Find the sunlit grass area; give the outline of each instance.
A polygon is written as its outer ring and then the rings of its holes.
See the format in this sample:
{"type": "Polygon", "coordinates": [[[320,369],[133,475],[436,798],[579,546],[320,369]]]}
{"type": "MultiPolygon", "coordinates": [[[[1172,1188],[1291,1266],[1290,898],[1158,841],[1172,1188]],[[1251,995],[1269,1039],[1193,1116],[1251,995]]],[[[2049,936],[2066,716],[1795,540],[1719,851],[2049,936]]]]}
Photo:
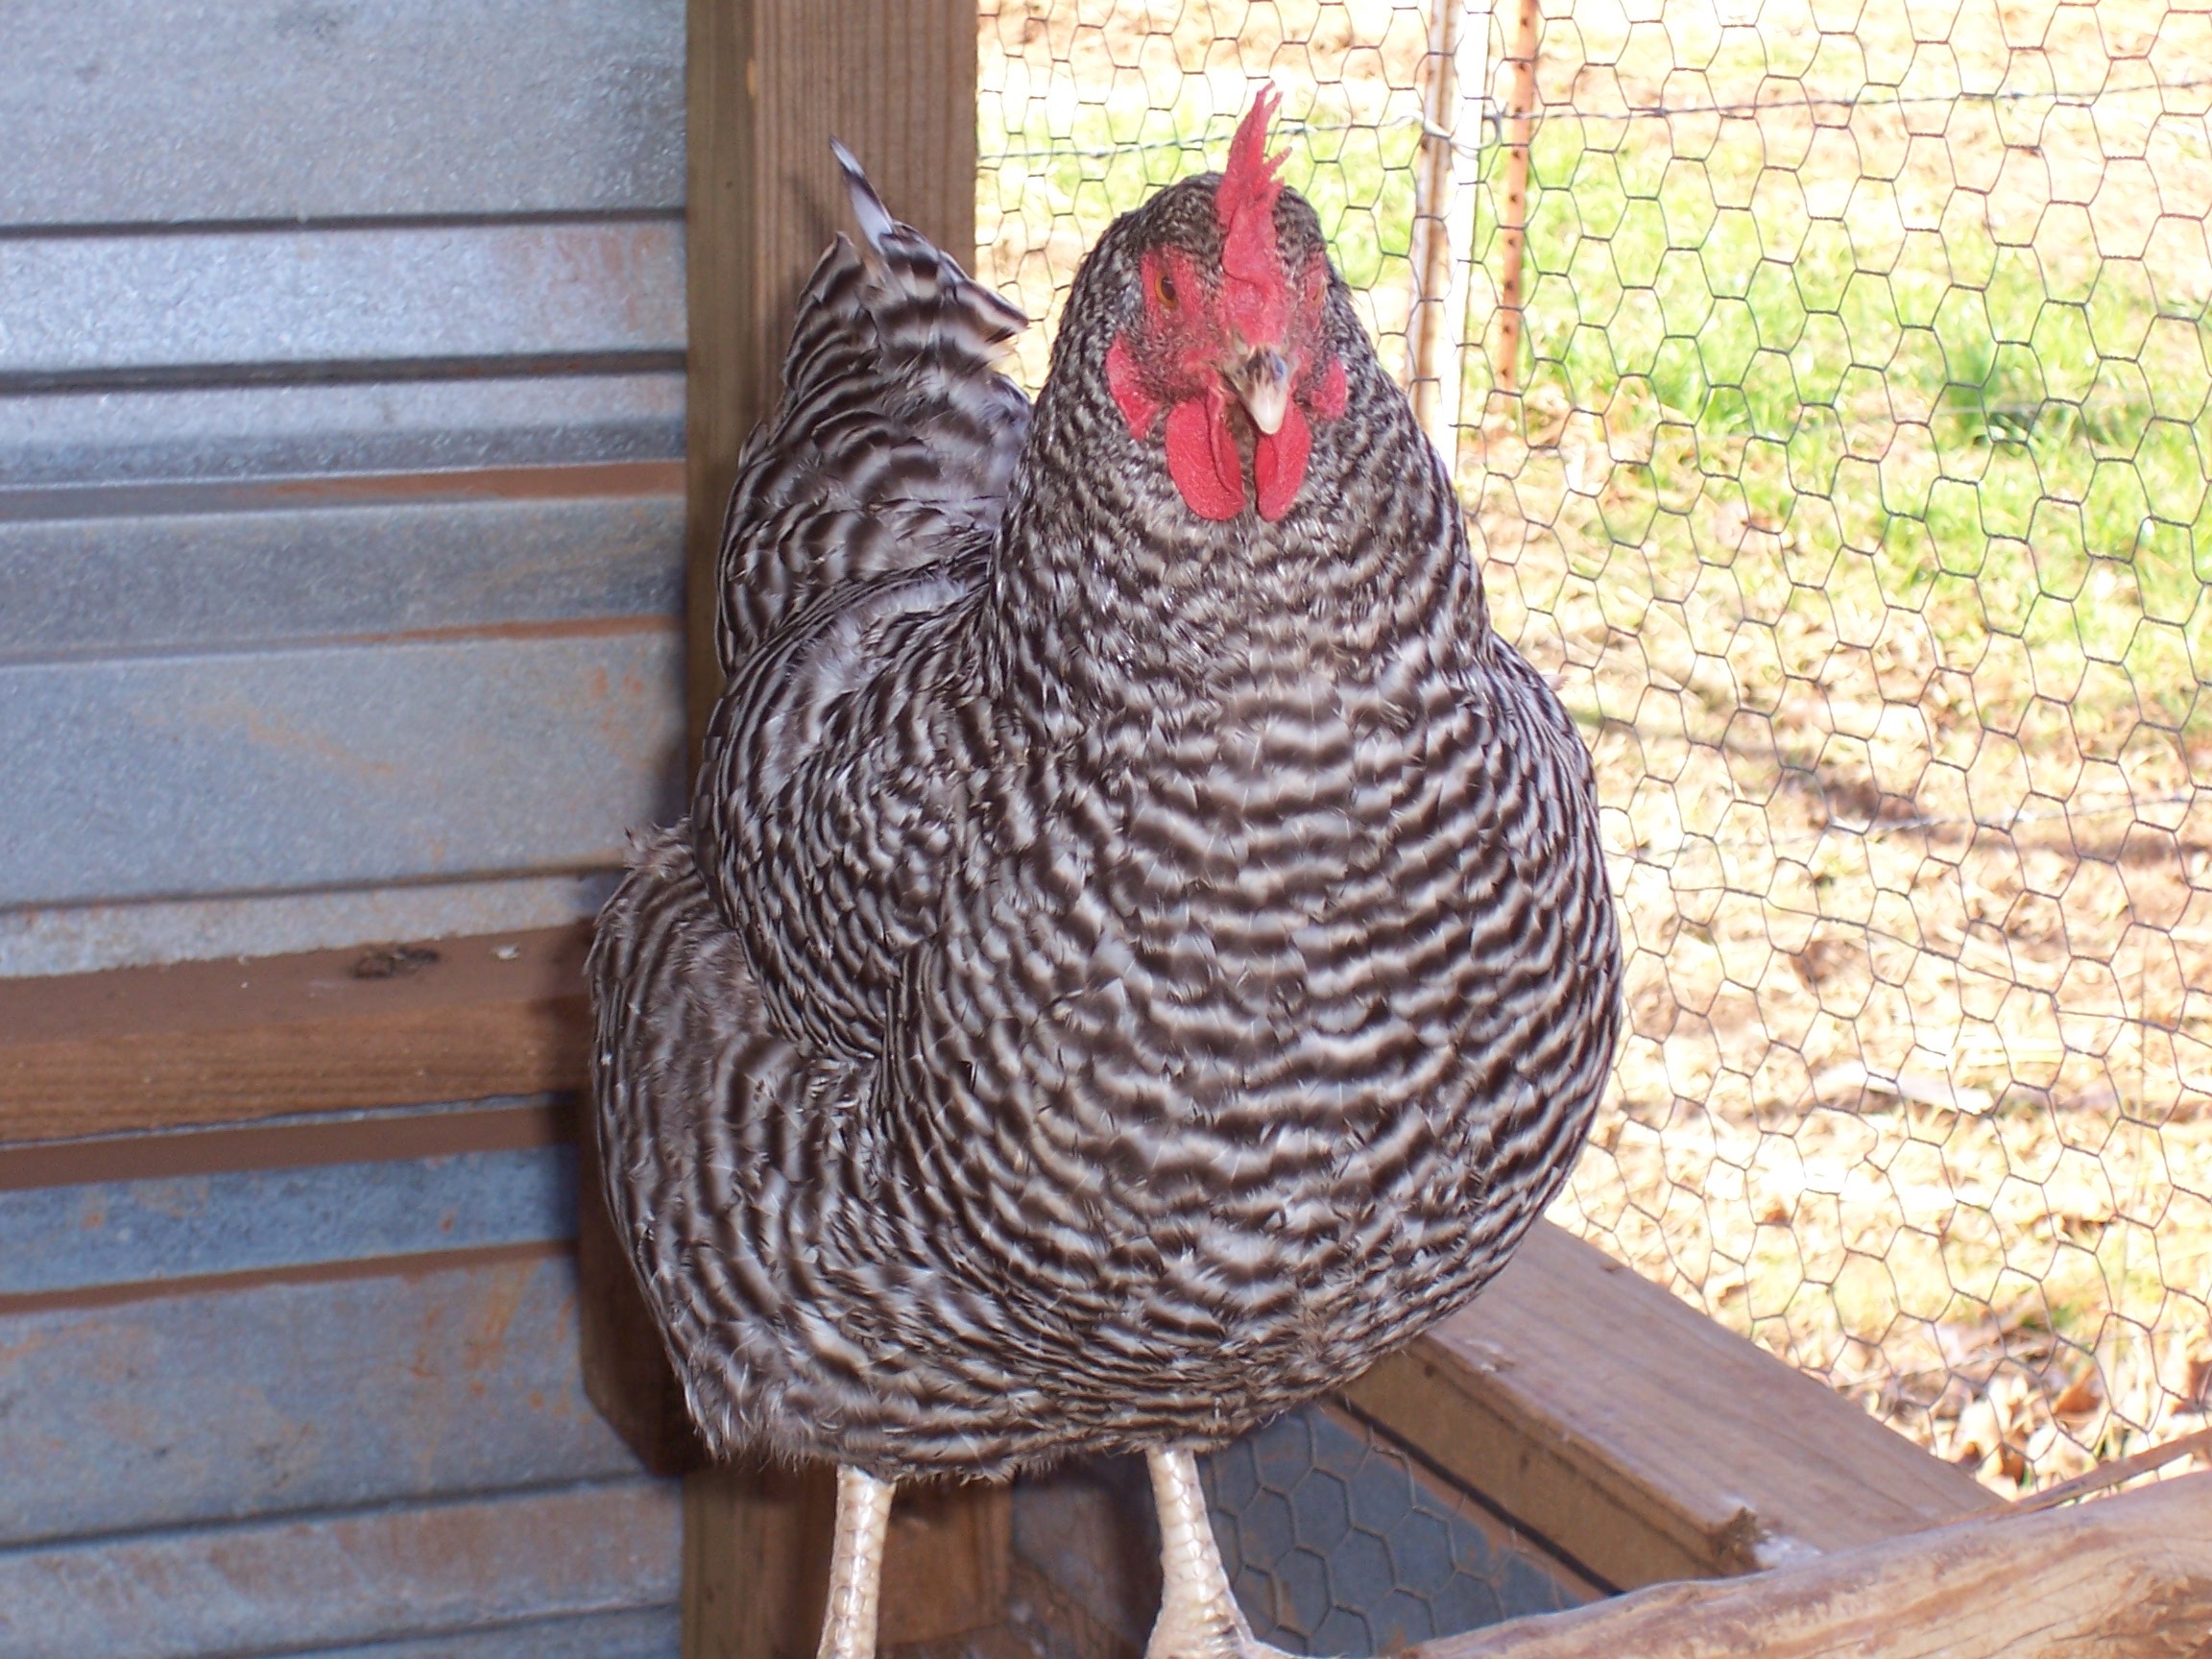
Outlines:
{"type": "MultiPolygon", "coordinates": [[[[1517,395],[1494,392],[1500,151],[1483,154],[1457,467],[1499,626],[1558,685],[1593,745],[1631,958],[1630,1029],[1615,1091],[1556,1217],[2000,1488],[2049,1481],[2202,1422],[2212,1336],[2212,799],[2198,798],[2212,764],[2212,15],[2137,0],[2083,7],[1967,0],[1937,14],[1889,0],[1837,10],[1811,0],[1575,0],[1544,22],[1517,395]]],[[[1022,366],[1033,385],[1073,265],[1113,215],[1219,156],[1255,86],[1283,91],[1291,181],[1312,197],[1392,369],[1403,367],[1427,7],[1375,3],[999,3],[982,22],[981,268],[1039,318],[1022,366]]]]}

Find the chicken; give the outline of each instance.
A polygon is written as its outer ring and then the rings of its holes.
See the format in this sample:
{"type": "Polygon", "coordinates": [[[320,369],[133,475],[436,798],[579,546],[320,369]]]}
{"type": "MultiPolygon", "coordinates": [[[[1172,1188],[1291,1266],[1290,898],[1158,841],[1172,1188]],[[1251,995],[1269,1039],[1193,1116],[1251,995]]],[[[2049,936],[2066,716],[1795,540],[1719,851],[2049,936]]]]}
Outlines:
{"type": "Polygon", "coordinates": [[[947,1472],[992,1479],[1077,1451],[1144,1454],[1161,1511],[1166,1586],[1151,1659],[1261,1653],[1222,1574],[1191,1455],[1344,1382],[1477,1292],[1558,1189],[1599,1096],[1615,1045],[1622,969],[1586,750],[1547,684],[1492,630],[1451,479],[1358,324],[1310,205],[1279,181],[1265,93],[1238,128],[1224,173],[1185,179],[1113,224],[1081,268],[1034,412],[992,365],[1022,319],[883,207],[843,153],[865,246],[837,241],[803,296],[780,415],[746,448],[723,548],[719,641],[727,676],[688,822],[646,836],[602,917],[590,966],[598,1020],[594,1083],[612,1208],[709,1445],[836,1462],[840,1512],[824,1655],[866,1659],[892,1485],[947,1472]]]}

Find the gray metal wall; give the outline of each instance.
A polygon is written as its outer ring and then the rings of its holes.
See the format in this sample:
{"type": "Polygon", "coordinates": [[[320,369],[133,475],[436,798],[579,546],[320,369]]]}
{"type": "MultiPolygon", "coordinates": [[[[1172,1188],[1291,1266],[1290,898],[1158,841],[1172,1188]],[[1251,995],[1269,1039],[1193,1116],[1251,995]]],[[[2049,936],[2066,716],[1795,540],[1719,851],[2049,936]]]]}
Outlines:
{"type": "Polygon", "coordinates": [[[0,1659],[210,1659],[246,1654],[321,1659],[674,1659],[681,1505],[675,1484],[647,1477],[585,1399],[575,1350],[572,1156],[565,1146],[0,1190],[0,1659]]]}
{"type": "Polygon", "coordinates": [[[628,826],[668,811],[681,728],[678,666],[684,382],[682,0],[0,0],[0,973],[20,974],[547,924],[589,908],[628,826]]]}

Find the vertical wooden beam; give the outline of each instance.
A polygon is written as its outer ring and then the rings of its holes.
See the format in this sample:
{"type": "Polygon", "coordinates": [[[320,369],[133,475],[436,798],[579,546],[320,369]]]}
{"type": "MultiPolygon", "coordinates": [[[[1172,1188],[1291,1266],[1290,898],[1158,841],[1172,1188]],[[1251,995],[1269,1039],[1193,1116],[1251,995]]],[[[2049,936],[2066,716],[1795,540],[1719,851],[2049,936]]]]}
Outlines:
{"type": "Polygon", "coordinates": [[[1463,0],[1431,0],[1430,49],[1425,64],[1423,149],[1417,165],[1410,253],[1413,292],[1408,326],[1407,387],[1417,418],[1455,474],[1469,301],[1474,208],[1486,91],[1490,6],[1463,0]]]}
{"type": "Polygon", "coordinates": [[[902,1489],[895,1499],[887,1540],[879,1646],[884,1648],[943,1642],[1003,1623],[1007,1615],[1012,1571],[1010,1487],[1003,1483],[988,1485],[941,1481],[902,1489]]]}
{"type": "MultiPolygon", "coordinates": [[[[964,258],[973,256],[975,189],[976,8],[974,0],[689,0],[687,70],[687,703],[693,765],[723,678],[713,649],[716,560],[724,514],[744,437],[774,409],[795,297],[831,237],[850,227],[844,193],[827,146],[840,136],[863,162],[893,211],[964,258]]],[[[643,1310],[592,1179],[585,1181],[580,1254],[585,1373],[594,1401],[651,1467],[673,1473],[694,1460],[674,1382],[644,1333],[643,1310]]]]}
{"type": "Polygon", "coordinates": [[[682,1659],[812,1659],[830,1580],[827,1540],[834,1513],[833,1479],[826,1467],[796,1469],[725,1464],[702,1469],[685,1480],[682,1603],[682,1659]]]}
{"type": "Polygon", "coordinates": [[[851,228],[844,194],[827,146],[833,135],[854,152],[891,210],[967,263],[974,247],[976,0],[689,0],[687,270],[689,292],[687,425],[689,699],[694,751],[722,685],[712,647],[715,552],[740,447],[749,431],[772,411],[795,297],[832,235],[851,228]]]}
{"type": "MultiPolygon", "coordinates": [[[[684,1659],[813,1659],[827,1595],[830,1531],[834,1518],[834,1482],[829,1467],[785,1468],[738,1464],[706,1468],[685,1480],[682,1617],[684,1659]]],[[[895,1501],[886,1545],[878,1650],[947,1641],[1000,1623],[1006,1617],[1011,1576],[1011,1508],[1009,1488],[937,1482],[902,1489],[895,1501]]]]}
{"type": "Polygon", "coordinates": [[[1525,250],[1527,216],[1527,187],[1536,89],[1535,69],[1540,19],[1540,0],[1516,0],[1513,27],[1506,59],[1510,73],[1503,136],[1504,176],[1500,213],[1502,272],[1493,383],[1498,391],[1509,394],[1519,391],[1518,361],[1523,327],[1525,250]]]}
{"type": "MultiPolygon", "coordinates": [[[[968,262],[974,247],[976,0],[690,0],[688,14],[687,698],[693,760],[723,682],[713,646],[716,564],[724,513],[744,438],[773,411],[795,297],[831,237],[852,225],[828,145],[833,135],[854,152],[893,212],[968,262]]],[[[826,1471],[707,1468],[686,1479],[684,1620],[685,1659],[805,1659],[813,1647],[825,1589],[832,1491],[826,1471]]],[[[932,1641],[1003,1620],[1010,1566],[1010,1514],[1004,1488],[958,1487],[902,1495],[894,1509],[885,1571],[883,1643],[932,1641]]]]}

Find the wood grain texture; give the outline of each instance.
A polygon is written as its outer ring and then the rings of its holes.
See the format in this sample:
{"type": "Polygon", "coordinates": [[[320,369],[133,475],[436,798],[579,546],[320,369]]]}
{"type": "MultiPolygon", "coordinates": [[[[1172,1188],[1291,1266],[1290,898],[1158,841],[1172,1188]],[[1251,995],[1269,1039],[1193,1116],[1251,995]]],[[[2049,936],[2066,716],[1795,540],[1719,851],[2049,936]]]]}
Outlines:
{"type": "MultiPolygon", "coordinates": [[[[965,260],[974,245],[976,11],[973,0],[691,0],[688,15],[687,128],[688,407],[687,412],[687,698],[693,757],[722,684],[713,647],[715,566],[724,513],[744,438],[773,408],[795,299],[807,274],[850,217],[828,146],[837,136],[859,157],[892,210],[965,260]]],[[[826,1472],[704,1470],[686,1479],[685,1652],[693,1659],[804,1659],[811,1650],[826,1581],[830,1499],[826,1472]]],[[[902,1559],[927,1557],[926,1575],[936,1587],[991,1594],[1003,1611],[1007,1526],[1002,1500],[964,1496],[895,1520],[890,1574],[902,1559]]],[[[644,1427],[632,1443],[649,1456],[658,1444],[665,1389],[637,1376],[622,1355],[593,1340],[585,1353],[594,1396],[626,1394],[615,1421],[644,1427]]],[[[950,1635],[926,1619],[919,1631],[885,1625],[886,1644],[950,1635]]],[[[621,1330],[618,1310],[586,1314],[586,1333],[621,1330]]]]}
{"type": "Polygon", "coordinates": [[[1550,1223],[1540,1223],[1508,1269],[1474,1304],[1372,1371],[1347,1392],[1353,1404],[1602,1581],[1622,1589],[1685,1577],[1726,1576],[1920,1530],[1996,1503],[1974,1480],[1879,1425],[1855,1407],[1550,1223]]]}
{"type": "Polygon", "coordinates": [[[944,1642],[998,1624],[1007,1617],[1012,1571],[1012,1510],[1009,1485],[937,1482],[902,1489],[894,1503],[887,1536],[880,1646],[889,1647],[944,1642]]]}
{"type": "Polygon", "coordinates": [[[845,198],[827,146],[835,135],[858,156],[892,211],[967,262],[974,245],[976,12],[974,0],[690,0],[688,18],[687,142],[689,697],[694,753],[721,684],[712,647],[715,555],[739,450],[751,428],[773,410],[796,295],[834,233],[851,228],[845,198]]]}
{"type": "MultiPolygon", "coordinates": [[[[827,1465],[787,1468],[724,1463],[700,1469],[685,1482],[684,1652],[685,1659],[811,1659],[827,1594],[830,1547],[835,1510],[833,1476],[827,1465]]],[[[878,1648],[940,1643],[998,1625],[1007,1619],[1013,1564],[1011,1496],[1006,1486],[945,1482],[904,1487],[896,1496],[886,1543],[878,1648]]]]}
{"type": "Polygon", "coordinates": [[[1705,1659],[1755,1654],[1765,1659],[2201,1659],[2212,1650],[2212,1474],[2198,1474],[2076,1508],[2021,1517],[2002,1513],[1726,1583],[1667,1584],[1589,1608],[1427,1645],[1422,1659],[1609,1659],[1629,1654],[1705,1659]]]}
{"type": "Polygon", "coordinates": [[[833,1478],[826,1465],[800,1469],[721,1464],[702,1468],[684,1480],[682,1609],[684,1659],[812,1659],[827,1590],[830,1534],[834,1513],[833,1478]]]}
{"type": "Polygon", "coordinates": [[[40,1141],[339,1111],[577,1089],[586,1081],[589,1012],[582,974],[583,928],[437,941],[437,959],[384,977],[359,976],[376,951],[360,948],[240,962],[197,963],[0,983],[0,1142],[40,1141]]]}

